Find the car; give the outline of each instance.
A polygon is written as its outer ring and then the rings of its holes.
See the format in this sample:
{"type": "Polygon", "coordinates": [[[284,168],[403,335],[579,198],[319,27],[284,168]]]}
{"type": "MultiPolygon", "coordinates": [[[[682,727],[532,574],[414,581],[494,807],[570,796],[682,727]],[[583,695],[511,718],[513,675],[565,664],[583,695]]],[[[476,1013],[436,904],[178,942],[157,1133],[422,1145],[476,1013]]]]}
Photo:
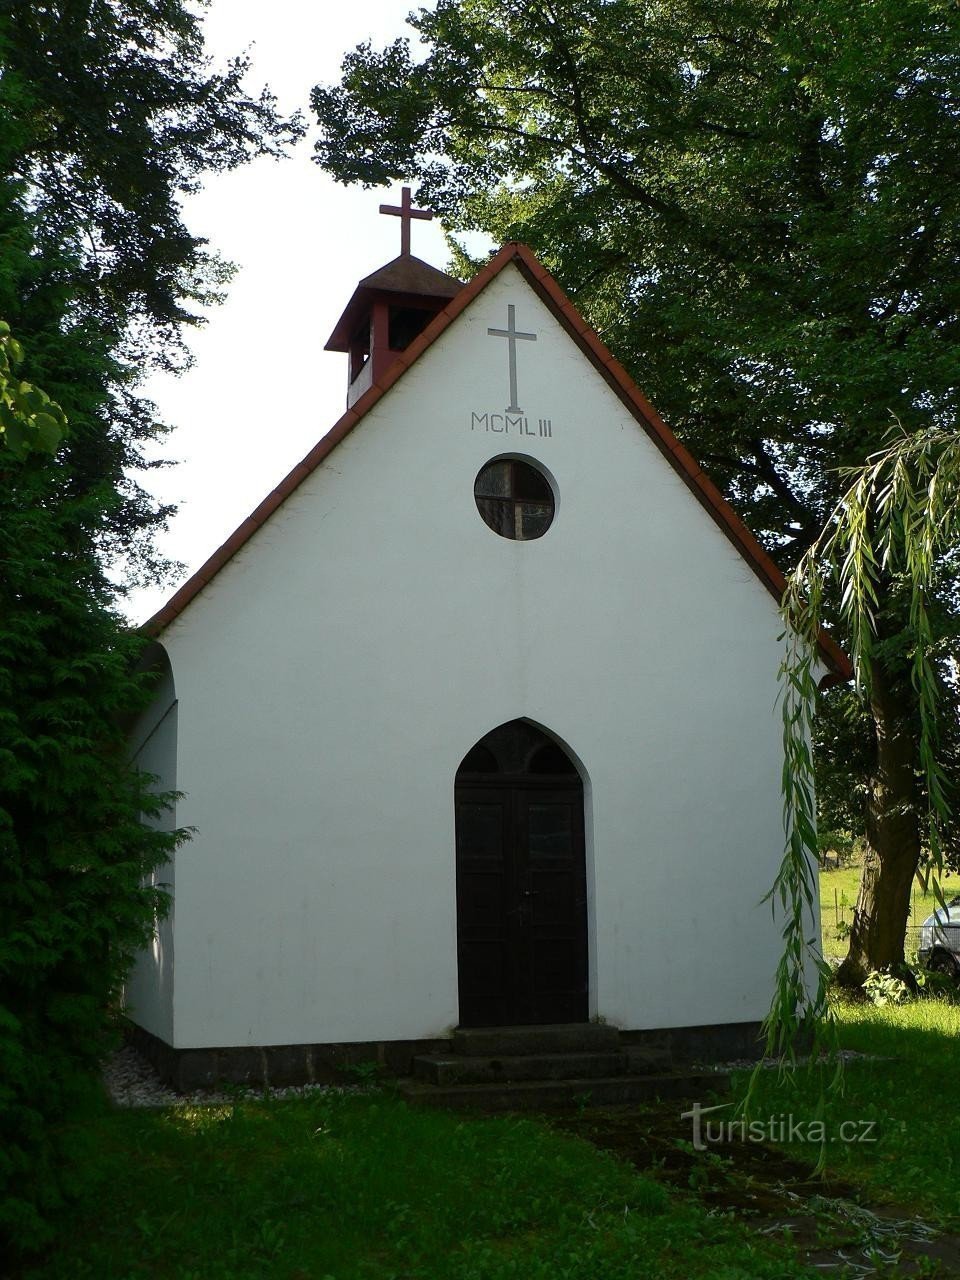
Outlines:
{"type": "Polygon", "coordinates": [[[950,900],[945,907],[938,908],[921,924],[918,958],[922,966],[933,972],[940,973],[960,983],[960,895],[950,900]]]}

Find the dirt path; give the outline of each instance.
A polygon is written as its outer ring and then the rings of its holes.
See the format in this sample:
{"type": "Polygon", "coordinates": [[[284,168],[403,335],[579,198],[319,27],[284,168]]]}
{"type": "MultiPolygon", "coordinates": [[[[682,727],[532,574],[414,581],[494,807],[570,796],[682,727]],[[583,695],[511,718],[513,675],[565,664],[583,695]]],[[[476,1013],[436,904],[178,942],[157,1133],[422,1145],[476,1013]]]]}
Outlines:
{"type": "Polygon", "coordinates": [[[681,1120],[676,1103],[656,1107],[599,1109],[553,1119],[555,1124],[630,1162],[641,1172],[665,1182],[717,1213],[732,1213],[758,1233],[791,1239],[803,1261],[829,1276],[858,1277],[921,1276],[960,1277],[960,1235],[942,1233],[905,1210],[874,1204],[855,1187],[810,1176],[810,1168],[763,1144],[751,1142],[717,1143],[704,1152],[694,1150],[688,1121],[681,1120]]]}

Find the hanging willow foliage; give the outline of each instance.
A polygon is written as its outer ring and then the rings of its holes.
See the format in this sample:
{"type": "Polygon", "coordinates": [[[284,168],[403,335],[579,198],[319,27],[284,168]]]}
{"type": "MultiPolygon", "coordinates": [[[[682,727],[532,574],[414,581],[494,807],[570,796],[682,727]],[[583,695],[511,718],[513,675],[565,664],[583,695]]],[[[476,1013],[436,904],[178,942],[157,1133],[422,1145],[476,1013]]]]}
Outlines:
{"type": "Polygon", "coordinates": [[[794,1069],[798,1043],[812,1046],[815,1059],[835,1045],[835,1031],[827,999],[828,966],[823,962],[817,930],[817,852],[812,735],[819,663],[818,641],[826,589],[831,580],[839,585],[840,609],[860,697],[869,698],[871,665],[877,638],[877,616],[885,581],[902,580],[909,595],[908,632],[912,678],[920,716],[919,756],[926,783],[926,834],[935,893],[942,904],[939,878],[943,863],[942,829],[950,816],[938,738],[938,683],[928,605],[944,555],[955,550],[960,512],[960,430],[898,435],[861,467],[843,473],[849,484],[821,534],[790,575],[781,605],[786,647],[780,671],[784,756],[782,780],[785,854],[768,898],[784,912],[783,945],[772,1004],[763,1024],[766,1055],[779,1058],[782,1070],[794,1069]]]}

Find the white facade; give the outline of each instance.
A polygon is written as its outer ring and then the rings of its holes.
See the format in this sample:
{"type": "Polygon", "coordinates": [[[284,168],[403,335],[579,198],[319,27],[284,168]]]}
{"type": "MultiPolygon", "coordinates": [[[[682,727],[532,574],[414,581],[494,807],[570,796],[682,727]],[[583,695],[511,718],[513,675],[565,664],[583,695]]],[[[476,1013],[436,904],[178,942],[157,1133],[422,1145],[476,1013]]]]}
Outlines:
{"type": "Polygon", "coordinates": [[[453,777],[466,751],[497,724],[524,717],[549,731],[577,763],[584,779],[591,1014],[630,1029],[751,1022],[767,1012],[781,937],[768,905],[759,906],[782,856],[780,718],[776,707],[780,625],[774,598],[515,266],[506,266],[162,633],[175,687],[159,697],[153,733],[141,732],[143,765],[185,794],[175,820],[197,832],[176,856],[175,912],[154,949],[143,957],[128,992],[132,1018],[176,1048],[419,1039],[442,1035],[458,1023],[453,777]],[[554,524],[542,539],[520,543],[499,537],[482,522],[472,495],[475,475],[501,453],[531,458],[550,475],[558,499],[554,524]],[[507,403],[507,343],[486,333],[504,323],[512,303],[518,328],[538,336],[518,345],[518,389],[530,436],[488,430],[507,403]]]}

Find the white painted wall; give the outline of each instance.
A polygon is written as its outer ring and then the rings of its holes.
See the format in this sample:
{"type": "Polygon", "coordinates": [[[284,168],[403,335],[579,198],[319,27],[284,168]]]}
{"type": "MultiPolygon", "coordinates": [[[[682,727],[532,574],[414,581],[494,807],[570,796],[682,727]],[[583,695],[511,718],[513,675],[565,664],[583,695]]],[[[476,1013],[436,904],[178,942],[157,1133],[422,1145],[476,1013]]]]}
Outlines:
{"type": "MultiPolygon", "coordinates": [[[[174,987],[174,914],[172,904],[169,913],[157,922],[153,939],[145,952],[140,955],[128,979],[124,993],[125,1010],[138,1024],[167,1042],[172,1043],[174,1031],[173,991],[174,987]]],[[[171,669],[164,663],[153,704],[138,720],[130,736],[132,756],[138,767],[157,778],[154,789],[160,792],[175,791],[177,786],[177,767],[178,708],[171,669]]],[[[153,884],[162,884],[172,898],[174,889],[175,864],[174,860],[152,872],[150,879],[153,884]]],[[[177,827],[176,805],[147,820],[158,829],[170,832],[177,827]]]]}
{"type": "Polygon", "coordinates": [[[780,859],[780,726],[776,706],[779,622],[771,596],[513,266],[489,286],[164,634],[179,697],[178,819],[199,832],[177,857],[176,978],[173,1041],[177,1047],[419,1038],[440,1034],[458,1022],[453,791],[456,767],[468,748],[494,726],[523,715],[553,731],[586,772],[592,1011],[631,1029],[759,1019],[767,1009],[780,938],[768,907],[758,906],[780,859]],[[536,542],[510,543],[484,526],[471,496],[475,474],[490,457],[512,450],[541,462],[556,479],[560,500],[553,528],[536,542]],[[507,343],[485,332],[504,325],[512,301],[518,326],[539,336],[518,348],[520,401],[529,419],[551,418],[553,437],[524,441],[471,429],[471,412],[501,412],[507,402],[507,343]]]}

